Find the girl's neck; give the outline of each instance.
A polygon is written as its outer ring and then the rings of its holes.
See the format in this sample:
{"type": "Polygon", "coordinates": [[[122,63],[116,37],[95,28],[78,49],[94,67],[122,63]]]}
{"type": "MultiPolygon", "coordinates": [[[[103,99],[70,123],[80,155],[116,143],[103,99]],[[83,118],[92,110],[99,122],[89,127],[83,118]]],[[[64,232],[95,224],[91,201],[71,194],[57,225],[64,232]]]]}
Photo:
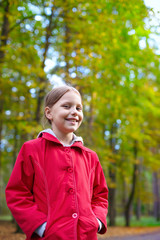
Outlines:
{"type": "Polygon", "coordinates": [[[54,133],[60,142],[64,145],[70,145],[73,139],[73,133],[72,132],[67,134],[59,133],[58,133],[53,129],[52,129],[54,133]]]}

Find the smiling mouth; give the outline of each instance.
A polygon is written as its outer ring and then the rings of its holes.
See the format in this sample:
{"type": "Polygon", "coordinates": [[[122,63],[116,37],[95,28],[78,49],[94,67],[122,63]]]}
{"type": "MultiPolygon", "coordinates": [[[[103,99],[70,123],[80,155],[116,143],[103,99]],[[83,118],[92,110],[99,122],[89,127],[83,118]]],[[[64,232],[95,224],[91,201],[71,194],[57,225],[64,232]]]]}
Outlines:
{"type": "Polygon", "coordinates": [[[66,119],[67,121],[74,122],[78,122],[78,120],[76,119],[66,119]]]}

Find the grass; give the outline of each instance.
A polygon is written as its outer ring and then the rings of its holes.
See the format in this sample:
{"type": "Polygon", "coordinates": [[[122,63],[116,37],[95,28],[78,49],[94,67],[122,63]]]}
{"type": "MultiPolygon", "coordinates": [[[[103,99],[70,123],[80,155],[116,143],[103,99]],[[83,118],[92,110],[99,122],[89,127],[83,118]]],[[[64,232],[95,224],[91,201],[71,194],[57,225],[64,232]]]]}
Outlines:
{"type": "Polygon", "coordinates": [[[1,216],[0,214],[0,221],[12,221],[12,219],[13,219],[11,215],[3,215],[1,216]]]}
{"type": "MultiPolygon", "coordinates": [[[[132,216],[130,224],[131,227],[153,227],[160,226],[160,221],[155,221],[157,220],[153,217],[145,217],[143,216],[139,219],[141,220],[137,220],[135,216],[132,216]]],[[[125,221],[124,217],[117,217],[116,220],[116,225],[119,226],[125,226],[125,221]]]]}

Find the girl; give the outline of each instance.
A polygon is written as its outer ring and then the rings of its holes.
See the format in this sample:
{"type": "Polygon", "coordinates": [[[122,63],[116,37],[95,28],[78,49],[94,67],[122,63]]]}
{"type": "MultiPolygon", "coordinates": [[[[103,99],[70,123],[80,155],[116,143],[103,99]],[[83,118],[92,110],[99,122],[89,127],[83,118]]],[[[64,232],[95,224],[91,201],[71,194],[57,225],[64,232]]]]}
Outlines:
{"type": "Polygon", "coordinates": [[[46,118],[51,125],[51,129],[47,129],[39,133],[38,138],[27,142],[22,146],[6,189],[6,198],[8,206],[17,222],[26,235],[28,240],[38,239],[53,240],[97,240],[97,231],[101,234],[106,233],[106,219],[108,204],[107,198],[108,196],[108,191],[102,169],[96,153],[89,149],[83,146],[83,142],[81,137],[77,137],[73,132],[78,129],[83,119],[82,102],[80,94],[75,88],[67,86],[63,86],[54,89],[48,93],[45,99],[45,109],[44,113],[46,118]]]}

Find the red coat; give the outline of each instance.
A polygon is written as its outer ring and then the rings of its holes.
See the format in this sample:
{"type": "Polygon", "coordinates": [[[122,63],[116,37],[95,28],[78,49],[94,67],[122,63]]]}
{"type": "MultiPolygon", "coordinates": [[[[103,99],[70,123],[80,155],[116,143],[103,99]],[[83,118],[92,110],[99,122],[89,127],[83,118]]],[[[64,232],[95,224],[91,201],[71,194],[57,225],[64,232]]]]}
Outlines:
{"type": "Polygon", "coordinates": [[[99,218],[105,226],[100,233],[103,234],[106,230],[106,219],[108,204],[107,198],[108,196],[108,191],[102,169],[96,153],[87,148],[80,142],[76,142],[69,147],[64,147],[55,137],[48,133],[44,133],[37,139],[26,142],[22,147],[19,154],[9,181],[6,190],[6,198],[8,206],[17,222],[27,236],[27,240],[34,239],[57,240],[97,240],[98,222],[96,218],[99,218]],[[43,222],[47,222],[44,238],[39,237],[34,232],[43,222]]]}

